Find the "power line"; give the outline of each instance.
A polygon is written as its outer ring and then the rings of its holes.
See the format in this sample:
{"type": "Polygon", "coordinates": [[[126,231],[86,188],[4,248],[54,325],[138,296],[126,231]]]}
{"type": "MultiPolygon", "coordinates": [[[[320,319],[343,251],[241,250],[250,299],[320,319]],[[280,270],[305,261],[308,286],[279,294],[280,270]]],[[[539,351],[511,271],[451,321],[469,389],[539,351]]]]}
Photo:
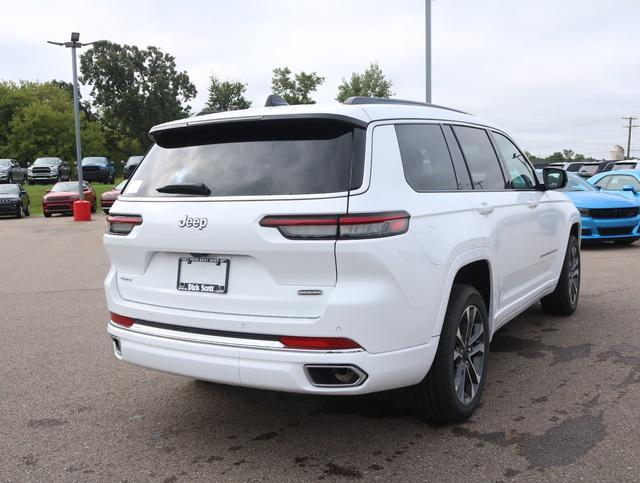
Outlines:
{"type": "Polygon", "coordinates": [[[638,118],[631,116],[627,117],[622,117],[623,120],[628,120],[629,122],[627,126],[622,126],[627,129],[628,129],[628,138],[626,155],[626,159],[630,159],[631,143],[631,132],[633,128],[638,127],[638,125],[633,125],[633,121],[638,119],[638,118]]]}

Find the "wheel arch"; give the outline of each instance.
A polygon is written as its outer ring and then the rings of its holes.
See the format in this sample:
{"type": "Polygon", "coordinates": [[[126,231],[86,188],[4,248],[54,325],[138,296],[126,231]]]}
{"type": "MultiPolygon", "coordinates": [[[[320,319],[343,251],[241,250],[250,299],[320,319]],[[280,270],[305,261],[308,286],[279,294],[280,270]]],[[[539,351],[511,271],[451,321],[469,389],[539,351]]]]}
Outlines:
{"type": "Polygon", "coordinates": [[[489,327],[491,332],[493,332],[493,316],[496,303],[496,292],[494,288],[496,285],[495,274],[493,269],[489,252],[483,248],[479,248],[458,256],[450,266],[440,308],[438,314],[434,328],[433,336],[439,336],[441,331],[452,290],[454,284],[462,284],[471,285],[479,291],[485,302],[487,310],[489,327]]]}

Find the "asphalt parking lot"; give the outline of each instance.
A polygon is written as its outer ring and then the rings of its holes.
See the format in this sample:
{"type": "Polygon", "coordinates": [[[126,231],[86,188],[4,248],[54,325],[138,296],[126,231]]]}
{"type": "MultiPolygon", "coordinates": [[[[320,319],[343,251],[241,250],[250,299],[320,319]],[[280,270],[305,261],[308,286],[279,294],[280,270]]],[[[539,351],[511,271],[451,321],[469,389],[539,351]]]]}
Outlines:
{"type": "Polygon", "coordinates": [[[536,480],[639,481],[640,471],[640,242],[630,247],[588,247],[583,250],[582,298],[576,315],[570,318],[544,317],[537,306],[513,321],[493,338],[489,377],[481,407],[469,423],[453,427],[433,427],[415,419],[392,394],[352,398],[320,398],[207,384],[123,364],[115,359],[106,332],[107,312],[101,283],[109,265],[100,241],[106,225],[101,214],[89,223],[74,223],[71,218],[0,220],[0,325],[3,347],[0,353],[0,481],[100,480],[104,481],[271,480],[366,479],[456,481],[517,481],[536,480]]]}

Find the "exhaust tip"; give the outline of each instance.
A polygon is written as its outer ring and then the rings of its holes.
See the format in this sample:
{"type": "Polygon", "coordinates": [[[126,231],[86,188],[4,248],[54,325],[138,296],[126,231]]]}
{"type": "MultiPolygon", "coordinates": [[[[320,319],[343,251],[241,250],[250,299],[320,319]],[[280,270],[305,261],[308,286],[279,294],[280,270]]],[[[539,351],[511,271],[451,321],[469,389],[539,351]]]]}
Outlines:
{"type": "Polygon", "coordinates": [[[367,379],[367,375],[363,370],[356,366],[352,365],[306,365],[304,368],[307,376],[312,385],[319,387],[353,387],[361,385],[367,379]]]}
{"type": "Polygon", "coordinates": [[[113,347],[115,356],[119,359],[122,359],[122,355],[119,338],[113,337],[112,336],[113,347]]]}

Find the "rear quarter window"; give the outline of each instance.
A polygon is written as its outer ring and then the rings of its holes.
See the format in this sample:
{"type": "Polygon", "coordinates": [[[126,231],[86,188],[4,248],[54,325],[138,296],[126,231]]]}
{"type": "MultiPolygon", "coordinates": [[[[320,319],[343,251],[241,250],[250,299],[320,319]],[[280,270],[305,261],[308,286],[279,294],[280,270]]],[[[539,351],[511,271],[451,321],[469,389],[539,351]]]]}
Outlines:
{"type": "Polygon", "coordinates": [[[430,124],[400,124],[395,127],[400,150],[405,177],[408,183],[415,191],[457,190],[458,186],[450,154],[440,125],[430,124]]]}

